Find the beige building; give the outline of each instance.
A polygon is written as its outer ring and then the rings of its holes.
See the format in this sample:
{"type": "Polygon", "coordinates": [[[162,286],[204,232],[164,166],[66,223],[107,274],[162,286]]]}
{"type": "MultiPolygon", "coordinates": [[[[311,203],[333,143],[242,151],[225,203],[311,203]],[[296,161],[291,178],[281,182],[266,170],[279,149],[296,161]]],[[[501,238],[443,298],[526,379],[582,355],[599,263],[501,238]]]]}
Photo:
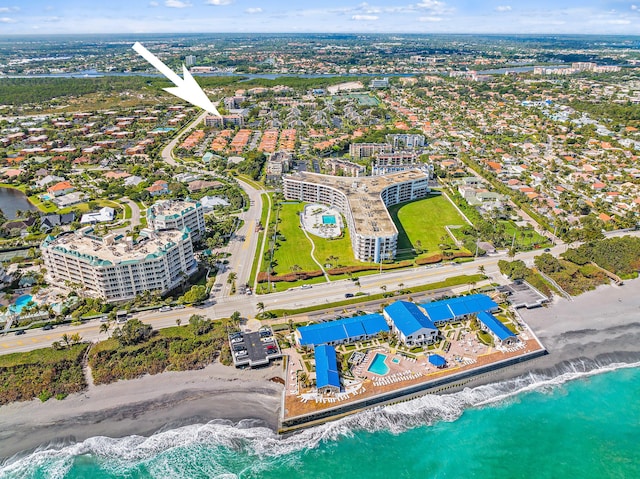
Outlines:
{"type": "Polygon", "coordinates": [[[174,229],[181,230],[187,228],[191,235],[192,240],[196,241],[200,239],[205,231],[204,213],[204,209],[200,202],[196,201],[165,200],[157,202],[148,209],[146,216],[149,228],[156,230],[163,230],[174,229]]]}
{"type": "Polygon", "coordinates": [[[42,242],[41,249],[49,282],[63,286],[73,283],[81,285],[84,294],[111,302],[130,300],[144,291],[156,291],[165,293],[177,287],[185,277],[194,273],[197,269],[190,236],[187,231],[172,230],[156,232],[149,229],[143,229],[137,241],[112,234],[102,237],[94,236],[92,227],[86,227],[74,232],[64,233],[55,237],[49,236],[42,242]]]}
{"type": "Polygon", "coordinates": [[[352,247],[356,258],[361,261],[376,262],[394,259],[396,254],[398,232],[387,209],[388,206],[425,197],[429,193],[428,176],[419,170],[411,170],[382,176],[366,177],[339,177],[306,172],[299,172],[284,177],[284,194],[286,198],[329,205],[336,208],[344,215],[351,234],[352,247]]]}

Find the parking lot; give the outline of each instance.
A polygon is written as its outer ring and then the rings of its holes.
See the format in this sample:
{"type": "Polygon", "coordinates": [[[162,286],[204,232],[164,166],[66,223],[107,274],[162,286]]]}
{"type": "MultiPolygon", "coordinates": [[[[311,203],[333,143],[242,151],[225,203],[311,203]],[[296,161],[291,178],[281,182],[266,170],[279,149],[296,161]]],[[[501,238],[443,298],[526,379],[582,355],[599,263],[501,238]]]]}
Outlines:
{"type": "Polygon", "coordinates": [[[539,307],[550,299],[524,281],[517,281],[506,285],[498,287],[499,291],[506,294],[508,302],[515,308],[519,308],[523,307],[530,308],[539,307]]]}
{"type": "Polygon", "coordinates": [[[229,334],[229,338],[234,364],[236,367],[245,366],[255,367],[268,364],[272,359],[281,358],[281,351],[270,327],[262,327],[259,331],[253,332],[238,332],[229,334]]]}

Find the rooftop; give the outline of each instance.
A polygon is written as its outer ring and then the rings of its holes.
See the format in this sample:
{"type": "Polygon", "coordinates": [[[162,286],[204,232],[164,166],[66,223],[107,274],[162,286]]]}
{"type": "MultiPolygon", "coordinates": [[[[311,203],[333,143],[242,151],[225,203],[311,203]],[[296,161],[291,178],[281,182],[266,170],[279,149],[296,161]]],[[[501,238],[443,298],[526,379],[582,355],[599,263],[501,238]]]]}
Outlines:
{"type": "Polygon", "coordinates": [[[186,201],[166,200],[157,202],[150,207],[147,212],[147,218],[151,218],[164,217],[164,218],[181,216],[185,212],[191,210],[200,206],[200,203],[195,201],[186,201]]]}
{"type": "Polygon", "coordinates": [[[308,172],[296,172],[287,177],[292,179],[326,186],[337,190],[345,195],[355,222],[356,230],[361,234],[369,236],[376,235],[389,235],[397,234],[397,230],[385,205],[381,199],[382,190],[397,184],[423,179],[427,179],[427,175],[418,170],[409,170],[380,176],[358,177],[346,177],[326,175],[308,172]]]}
{"type": "Polygon", "coordinates": [[[135,242],[131,239],[120,235],[110,234],[104,237],[94,236],[92,227],[86,227],[71,233],[62,234],[57,237],[47,236],[42,245],[61,253],[76,256],[94,265],[107,266],[122,263],[134,263],[162,255],[167,250],[180,241],[188,238],[188,231],[171,230],[156,232],[146,229],[142,231],[140,236],[135,242]]]}
{"type": "Polygon", "coordinates": [[[384,319],[380,314],[370,314],[368,315],[351,317],[333,321],[305,326],[298,329],[300,336],[300,343],[302,346],[323,344],[336,341],[340,341],[357,338],[363,336],[372,336],[380,332],[390,330],[384,319]]]}
{"type": "Polygon", "coordinates": [[[402,332],[406,337],[424,328],[431,329],[437,329],[430,318],[421,311],[416,304],[404,301],[397,301],[392,304],[384,308],[385,313],[391,318],[396,328],[402,332]]]}
{"type": "Polygon", "coordinates": [[[320,388],[328,386],[332,386],[340,388],[340,380],[337,365],[335,349],[332,346],[322,345],[316,347],[314,351],[316,370],[316,386],[320,388]]]}

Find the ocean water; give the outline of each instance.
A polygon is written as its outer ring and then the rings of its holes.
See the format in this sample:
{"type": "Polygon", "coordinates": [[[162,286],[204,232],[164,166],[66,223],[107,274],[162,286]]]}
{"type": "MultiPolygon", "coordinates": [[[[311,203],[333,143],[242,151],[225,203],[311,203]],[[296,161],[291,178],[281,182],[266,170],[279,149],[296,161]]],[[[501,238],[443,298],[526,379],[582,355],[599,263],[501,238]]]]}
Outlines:
{"type": "Polygon", "coordinates": [[[40,450],[28,456],[10,459],[0,466],[0,478],[87,479],[130,478],[336,478],[640,478],[640,363],[603,365],[582,361],[565,365],[545,374],[533,374],[444,396],[428,396],[404,403],[368,411],[283,438],[247,420],[235,425],[224,422],[215,422],[166,431],[147,438],[133,436],[121,439],[96,438],[60,448],[40,450]]]}

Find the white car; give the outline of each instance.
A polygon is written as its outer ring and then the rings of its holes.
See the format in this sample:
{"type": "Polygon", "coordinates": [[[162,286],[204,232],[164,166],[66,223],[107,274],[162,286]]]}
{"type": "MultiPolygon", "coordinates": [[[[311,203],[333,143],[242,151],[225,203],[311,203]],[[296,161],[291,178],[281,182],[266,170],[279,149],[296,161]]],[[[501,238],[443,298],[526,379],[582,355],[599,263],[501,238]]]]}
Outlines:
{"type": "Polygon", "coordinates": [[[164,306],[159,309],[159,312],[164,312],[171,311],[171,307],[169,306],[164,306]]]}
{"type": "Polygon", "coordinates": [[[301,286],[301,289],[311,289],[312,287],[312,286],[308,284],[305,284],[301,286]]]}

